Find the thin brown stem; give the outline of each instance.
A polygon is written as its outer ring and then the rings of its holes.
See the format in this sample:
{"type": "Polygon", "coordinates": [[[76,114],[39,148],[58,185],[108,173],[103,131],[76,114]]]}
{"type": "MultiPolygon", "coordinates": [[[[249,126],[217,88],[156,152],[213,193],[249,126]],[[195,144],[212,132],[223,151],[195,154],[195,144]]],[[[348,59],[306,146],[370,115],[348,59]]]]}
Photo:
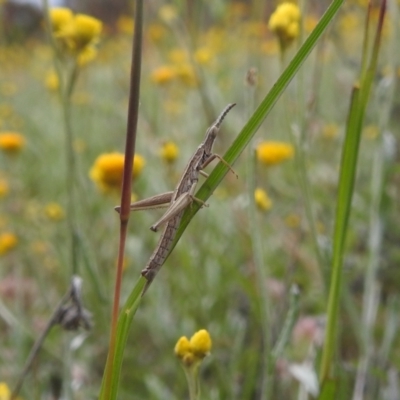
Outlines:
{"type": "Polygon", "coordinates": [[[128,111],[127,129],[125,149],[125,160],[122,185],[120,216],[120,238],[115,286],[110,338],[108,358],[107,360],[104,398],[108,398],[111,388],[112,369],[115,353],[117,326],[122,278],[124,251],[128,224],[130,212],[132,173],[134,157],[138,117],[140,86],[142,42],[143,20],[143,0],[137,0],[135,4],[135,24],[132,55],[129,104],[128,111]]]}

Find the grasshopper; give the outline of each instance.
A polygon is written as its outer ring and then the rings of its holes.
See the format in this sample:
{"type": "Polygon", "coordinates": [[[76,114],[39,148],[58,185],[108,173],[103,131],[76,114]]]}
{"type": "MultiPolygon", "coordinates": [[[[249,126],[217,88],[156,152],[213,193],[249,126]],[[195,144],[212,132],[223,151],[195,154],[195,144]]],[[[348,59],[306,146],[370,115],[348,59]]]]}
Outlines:
{"type": "MultiPolygon", "coordinates": [[[[235,103],[227,105],[223,111],[213,124],[208,128],[204,140],[197,149],[190,159],[174,191],[168,192],[135,202],[131,204],[130,209],[134,211],[164,207],[169,207],[164,214],[157,222],[152,225],[150,229],[156,232],[161,225],[167,223],[157,245],[146,266],[141,273],[146,279],[147,283],[143,291],[143,294],[147,289],[163,264],[169,252],[185,209],[194,201],[200,203],[204,206],[208,206],[203,201],[193,196],[199,179],[199,174],[209,177],[203,170],[210,163],[217,158],[228,166],[230,170],[234,173],[231,167],[218,155],[212,153],[212,148],[222,122],[226,115],[235,105],[235,103]]],[[[114,207],[119,212],[121,207],[114,207]]]]}

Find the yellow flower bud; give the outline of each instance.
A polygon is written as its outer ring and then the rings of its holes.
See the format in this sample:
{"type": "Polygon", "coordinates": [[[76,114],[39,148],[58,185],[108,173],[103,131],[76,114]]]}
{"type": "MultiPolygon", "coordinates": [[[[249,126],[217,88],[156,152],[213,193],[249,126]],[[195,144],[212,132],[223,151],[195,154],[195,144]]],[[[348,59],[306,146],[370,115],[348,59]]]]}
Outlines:
{"type": "Polygon", "coordinates": [[[190,348],[194,355],[199,358],[203,358],[210,352],[212,344],[211,338],[207,330],[203,329],[197,332],[191,337],[190,342],[190,348]]]}
{"type": "Polygon", "coordinates": [[[160,151],[160,155],[162,159],[168,163],[172,163],[175,161],[179,154],[179,149],[177,145],[175,143],[171,142],[167,142],[165,143],[164,143],[160,151]]]}
{"type": "Polygon", "coordinates": [[[18,241],[17,237],[14,234],[7,232],[0,235],[0,255],[4,255],[10,251],[17,245],[18,241]]]}
{"type": "Polygon", "coordinates": [[[73,19],[73,15],[72,11],[68,8],[60,7],[55,7],[50,10],[50,15],[49,15],[52,26],[53,31],[57,33],[59,30],[73,19]]]}
{"type": "Polygon", "coordinates": [[[58,221],[63,219],[65,215],[64,211],[60,204],[53,202],[49,203],[45,206],[45,213],[48,218],[55,221],[58,221]]]}
{"type": "Polygon", "coordinates": [[[174,351],[176,356],[182,359],[185,358],[183,357],[189,353],[190,353],[190,343],[187,337],[186,336],[182,336],[178,341],[175,346],[174,351]]]}
{"type": "Polygon", "coordinates": [[[15,132],[3,132],[1,133],[0,134],[0,149],[7,153],[15,153],[21,150],[25,143],[25,141],[24,137],[20,134],[15,132]]]}
{"type": "Polygon", "coordinates": [[[257,188],[254,194],[255,202],[258,208],[263,211],[268,211],[272,206],[272,201],[264,190],[260,188],[257,188]]]}
{"type": "Polygon", "coordinates": [[[281,142],[267,141],[259,144],[256,149],[257,157],[259,161],[268,166],[278,164],[284,161],[293,157],[294,153],[294,149],[291,145],[281,142]]]}
{"type": "Polygon", "coordinates": [[[163,66],[159,67],[152,71],[151,76],[151,80],[155,83],[159,85],[164,85],[171,82],[176,76],[176,72],[174,68],[170,66],[166,65],[167,66],[163,66]]]}
{"type": "MultiPolygon", "coordinates": [[[[108,191],[114,189],[120,189],[122,182],[124,163],[124,155],[117,152],[101,154],[95,161],[89,173],[90,178],[98,185],[101,190],[108,191]]],[[[145,164],[145,160],[140,154],[135,154],[134,162],[133,166],[132,177],[136,177],[139,176],[145,164]]]]}
{"type": "Polygon", "coordinates": [[[300,19],[301,15],[299,7],[293,3],[287,2],[280,4],[270,18],[268,25],[271,31],[275,33],[278,36],[281,46],[283,49],[289,45],[299,34],[299,27],[300,19]]]}

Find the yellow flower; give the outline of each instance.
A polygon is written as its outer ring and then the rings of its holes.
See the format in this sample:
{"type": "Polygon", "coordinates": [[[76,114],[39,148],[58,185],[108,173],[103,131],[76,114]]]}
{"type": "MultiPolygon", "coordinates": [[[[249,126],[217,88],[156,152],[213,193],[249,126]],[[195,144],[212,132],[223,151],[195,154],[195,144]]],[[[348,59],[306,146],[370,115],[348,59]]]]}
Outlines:
{"type": "Polygon", "coordinates": [[[281,142],[268,141],[258,144],[256,151],[258,160],[264,164],[268,166],[278,164],[284,161],[293,157],[294,153],[294,149],[291,145],[281,142]]]}
{"type": "Polygon", "coordinates": [[[151,76],[151,80],[155,83],[159,85],[164,85],[171,82],[172,80],[176,78],[176,73],[175,68],[167,65],[166,66],[162,66],[152,71],[151,76]]]}
{"type": "Polygon", "coordinates": [[[0,178],[0,198],[5,197],[9,192],[9,185],[6,179],[0,178]]]}
{"type": "Polygon", "coordinates": [[[49,203],[45,206],[45,213],[48,218],[52,220],[57,221],[64,219],[65,214],[63,208],[58,203],[53,202],[49,203]]]}
{"type": "Polygon", "coordinates": [[[176,356],[182,360],[183,364],[187,367],[195,366],[199,364],[209,353],[211,349],[212,343],[211,338],[207,330],[203,329],[194,334],[189,340],[184,336],[179,339],[175,346],[174,351],[176,356]]]}
{"type": "Polygon", "coordinates": [[[17,238],[14,234],[7,232],[6,233],[0,234],[0,255],[4,255],[5,254],[11,250],[16,246],[18,242],[17,238]]]}
{"type": "Polygon", "coordinates": [[[175,161],[179,154],[179,149],[177,145],[175,143],[171,142],[167,142],[165,143],[164,143],[160,151],[160,155],[162,159],[168,163],[172,163],[175,161]]]}
{"type": "Polygon", "coordinates": [[[182,336],[178,341],[175,346],[174,351],[176,356],[180,358],[183,358],[186,354],[190,352],[190,343],[187,337],[186,336],[182,336]]]}
{"type": "Polygon", "coordinates": [[[102,22],[99,20],[91,16],[83,14],[77,14],[73,19],[63,26],[61,27],[60,31],[57,36],[62,39],[66,42],[70,49],[80,51],[87,46],[92,44],[97,41],[99,37],[102,30],[102,22]]]}
{"type": "Polygon", "coordinates": [[[198,79],[196,74],[194,70],[190,64],[183,64],[176,67],[176,73],[178,77],[182,82],[188,86],[192,87],[196,87],[198,84],[198,79]]]}
{"type": "Polygon", "coordinates": [[[50,16],[49,14],[51,25],[52,23],[52,28],[55,33],[59,32],[59,30],[73,19],[73,15],[72,11],[68,8],[61,7],[58,7],[50,9],[50,16]]]}
{"type": "Polygon", "coordinates": [[[118,19],[116,24],[118,31],[124,34],[131,35],[133,34],[134,28],[134,21],[132,17],[124,15],[121,15],[118,19]]]}
{"type": "Polygon", "coordinates": [[[154,24],[150,24],[147,32],[149,37],[153,42],[157,43],[161,41],[163,37],[167,36],[167,32],[165,28],[161,24],[157,23],[152,23],[154,24]]]}
{"type": "Polygon", "coordinates": [[[7,384],[3,382],[0,382],[0,400],[9,400],[11,395],[11,392],[7,384]]]}
{"type": "Polygon", "coordinates": [[[194,54],[194,58],[198,64],[203,65],[209,65],[211,62],[214,56],[212,51],[207,47],[202,47],[198,49],[197,49],[194,54]]]}
{"type": "Polygon", "coordinates": [[[15,153],[21,150],[22,148],[25,144],[25,140],[23,136],[18,133],[14,132],[4,132],[0,133],[0,150],[1,148],[4,152],[11,153],[15,153]]]}
{"type": "Polygon", "coordinates": [[[268,211],[272,206],[272,201],[264,190],[260,188],[256,188],[255,192],[254,193],[255,202],[258,208],[263,211],[268,211]]]}
{"type": "Polygon", "coordinates": [[[199,358],[203,358],[207,355],[208,355],[211,349],[212,343],[211,338],[207,330],[203,329],[197,332],[191,337],[190,342],[190,348],[194,355],[198,357],[199,358]]]}
{"type": "Polygon", "coordinates": [[[86,46],[79,54],[77,58],[78,64],[81,66],[85,65],[92,61],[96,57],[98,52],[96,47],[92,46],[86,46]]]}
{"type": "Polygon", "coordinates": [[[188,61],[188,55],[185,49],[175,48],[168,53],[168,58],[172,63],[177,64],[187,63],[188,61]]]}
{"type": "Polygon", "coordinates": [[[50,71],[46,74],[45,81],[45,85],[49,90],[54,91],[58,90],[59,88],[59,79],[57,73],[54,71],[50,71]]]}
{"type": "Polygon", "coordinates": [[[61,46],[63,51],[67,50],[70,55],[77,57],[78,65],[83,65],[89,62],[96,56],[97,52],[94,46],[97,44],[103,25],[101,21],[91,16],[83,14],[79,14],[73,15],[72,11],[66,8],[57,8],[50,10],[50,19],[52,23],[52,27],[56,40],[61,46]]]}
{"type": "MultiPolygon", "coordinates": [[[[120,189],[122,182],[124,162],[124,155],[117,152],[106,153],[97,157],[91,169],[89,174],[92,180],[97,184],[99,188],[105,191],[116,189],[120,189]]],[[[132,177],[137,177],[141,172],[144,166],[145,162],[144,158],[140,155],[136,153],[134,160],[132,177]]]]}
{"type": "Polygon", "coordinates": [[[280,4],[270,18],[268,25],[271,31],[275,33],[278,36],[282,49],[285,49],[299,34],[300,26],[299,24],[301,15],[299,7],[293,3],[285,2],[280,4]]]}

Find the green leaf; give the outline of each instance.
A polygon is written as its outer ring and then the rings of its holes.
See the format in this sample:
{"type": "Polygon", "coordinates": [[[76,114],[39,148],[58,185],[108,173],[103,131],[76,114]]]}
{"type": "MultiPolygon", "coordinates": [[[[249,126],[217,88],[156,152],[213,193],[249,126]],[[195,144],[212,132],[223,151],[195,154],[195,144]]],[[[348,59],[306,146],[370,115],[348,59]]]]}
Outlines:
{"type": "MultiPolygon", "coordinates": [[[[141,301],[143,289],[145,286],[147,281],[142,275],[134,287],[122,309],[118,321],[115,354],[114,360],[112,361],[113,365],[112,370],[110,397],[106,398],[105,395],[105,374],[103,378],[102,386],[99,398],[101,400],[112,400],[117,398],[118,387],[123,359],[123,355],[126,344],[129,331],[132,321],[141,301]]],[[[107,360],[107,364],[111,361],[107,360]]],[[[106,364],[105,370],[107,370],[107,366],[106,364]]]]}

